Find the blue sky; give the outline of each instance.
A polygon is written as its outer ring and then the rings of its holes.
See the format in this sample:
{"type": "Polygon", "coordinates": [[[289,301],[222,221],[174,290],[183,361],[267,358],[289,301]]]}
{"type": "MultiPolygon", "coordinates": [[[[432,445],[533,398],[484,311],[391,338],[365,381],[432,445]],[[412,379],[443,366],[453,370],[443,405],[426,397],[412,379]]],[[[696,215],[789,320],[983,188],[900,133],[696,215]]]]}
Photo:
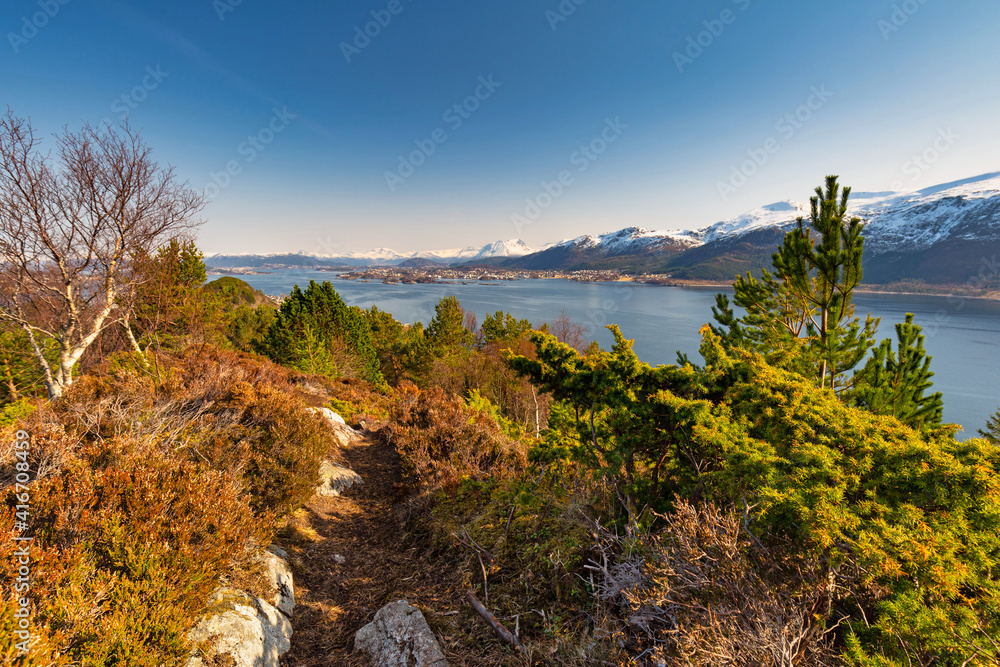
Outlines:
{"type": "Polygon", "coordinates": [[[859,191],[913,189],[1000,169],[1000,42],[1000,3],[971,0],[846,0],[836,3],[742,0],[611,2],[607,0],[382,0],[358,2],[215,0],[5,0],[0,11],[0,101],[47,136],[61,127],[127,116],[154,148],[156,157],[211,196],[199,242],[206,252],[337,252],[389,246],[399,251],[467,246],[519,237],[532,245],[635,225],[659,229],[695,229],[781,199],[805,199],[829,172],[859,191]]]}

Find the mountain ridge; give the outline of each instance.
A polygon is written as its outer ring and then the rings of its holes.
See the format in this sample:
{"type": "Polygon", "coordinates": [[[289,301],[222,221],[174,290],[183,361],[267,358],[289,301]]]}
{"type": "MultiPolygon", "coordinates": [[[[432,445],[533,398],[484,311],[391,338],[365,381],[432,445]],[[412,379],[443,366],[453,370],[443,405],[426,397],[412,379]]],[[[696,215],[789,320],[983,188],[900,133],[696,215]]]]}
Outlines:
{"type": "MultiPolygon", "coordinates": [[[[206,264],[218,268],[257,268],[270,265],[306,266],[311,262],[318,266],[435,266],[485,265],[524,270],[609,270],[671,274],[679,278],[727,280],[740,273],[765,266],[783,234],[800,216],[808,219],[811,205],[791,199],[768,204],[703,227],[680,231],[660,231],[634,226],[606,233],[581,235],[534,250],[519,239],[501,240],[480,247],[400,253],[386,248],[332,255],[311,255],[306,253],[206,255],[206,264]]],[[[997,278],[996,254],[1000,253],[1000,170],[908,192],[853,192],[848,205],[848,215],[860,217],[866,225],[866,277],[882,283],[904,280],[935,282],[961,282],[981,277],[984,263],[990,278],[997,278]]]]}
{"type": "MultiPolygon", "coordinates": [[[[1000,172],[993,172],[911,192],[854,192],[848,204],[848,215],[860,217],[865,224],[867,282],[923,281],[932,283],[959,282],[981,279],[984,263],[989,278],[997,279],[995,256],[1000,252],[1000,172]]],[[[504,261],[504,268],[584,270],[616,269],[628,272],[664,273],[683,279],[731,280],[735,275],[765,267],[784,234],[801,217],[809,219],[811,205],[790,199],[766,205],[699,229],[663,233],[634,227],[599,236],[584,236],[562,242],[545,251],[504,261]],[[630,254],[619,253],[624,233],[629,233],[630,254]]]]}

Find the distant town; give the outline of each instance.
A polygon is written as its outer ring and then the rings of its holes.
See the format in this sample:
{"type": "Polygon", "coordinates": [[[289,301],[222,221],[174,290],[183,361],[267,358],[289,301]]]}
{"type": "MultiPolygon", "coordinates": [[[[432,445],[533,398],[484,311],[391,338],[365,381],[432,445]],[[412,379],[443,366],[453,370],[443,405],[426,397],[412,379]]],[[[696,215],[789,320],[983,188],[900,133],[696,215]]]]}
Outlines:
{"type": "MultiPolygon", "coordinates": [[[[672,286],[727,285],[730,281],[690,280],[675,278],[670,274],[651,273],[633,274],[618,270],[539,270],[505,269],[494,267],[414,267],[380,266],[360,269],[356,267],[347,268],[316,267],[310,270],[333,273],[341,280],[377,281],[389,284],[431,284],[457,282],[495,282],[531,279],[559,279],[583,282],[630,282],[672,286]]],[[[228,268],[209,267],[210,275],[266,275],[272,272],[304,268],[296,266],[273,265],[259,268],[240,267],[228,268]]]]}
{"type": "Polygon", "coordinates": [[[493,267],[472,268],[468,267],[448,268],[425,268],[371,267],[361,270],[353,270],[340,273],[339,278],[343,280],[356,280],[379,281],[388,284],[406,284],[460,282],[493,282],[529,279],[558,279],[582,282],[633,282],[647,284],[670,285],[680,285],[709,284],[703,281],[695,281],[674,279],[668,274],[645,274],[633,275],[617,270],[538,270],[504,269],[493,267]]]}

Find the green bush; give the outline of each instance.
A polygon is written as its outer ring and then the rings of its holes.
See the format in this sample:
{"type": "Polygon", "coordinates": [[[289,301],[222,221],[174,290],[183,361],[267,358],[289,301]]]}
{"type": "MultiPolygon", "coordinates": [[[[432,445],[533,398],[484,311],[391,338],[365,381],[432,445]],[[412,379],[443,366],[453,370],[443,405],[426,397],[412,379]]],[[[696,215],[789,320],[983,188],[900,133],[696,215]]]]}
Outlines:
{"type": "Polygon", "coordinates": [[[348,307],[329,281],[320,284],[311,281],[305,291],[296,286],[282,304],[278,315],[257,347],[260,352],[275,362],[304,372],[325,374],[331,377],[358,377],[378,386],[385,384],[368,320],[360,309],[348,307]]]}
{"type": "Polygon", "coordinates": [[[985,640],[1000,633],[1000,615],[995,611],[1000,588],[1000,450],[985,440],[956,441],[947,427],[918,432],[890,416],[881,416],[843,404],[834,393],[793,372],[775,368],[758,355],[737,349],[728,354],[711,331],[705,330],[705,368],[662,366],[654,368],[639,361],[621,332],[611,326],[617,340],[613,351],[583,356],[549,336],[535,335],[539,359],[514,358],[511,363],[569,407],[568,437],[546,439],[548,459],[566,456],[605,475],[622,499],[618,524],[656,525],[659,513],[673,513],[678,496],[696,504],[712,500],[724,509],[746,508],[760,540],[805,571],[814,568],[837,584],[828,605],[819,590],[813,593],[821,621],[835,623],[842,614],[841,639],[855,665],[882,659],[886,665],[907,664],[914,656],[925,663],[984,665],[1000,659],[1000,651],[985,640]]]}

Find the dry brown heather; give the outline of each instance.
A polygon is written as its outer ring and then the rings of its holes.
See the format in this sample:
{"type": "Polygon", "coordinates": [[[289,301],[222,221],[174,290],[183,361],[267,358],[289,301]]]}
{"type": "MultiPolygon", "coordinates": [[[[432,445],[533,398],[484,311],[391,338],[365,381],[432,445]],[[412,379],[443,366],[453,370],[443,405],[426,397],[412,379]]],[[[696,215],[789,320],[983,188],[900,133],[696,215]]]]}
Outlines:
{"type": "Polygon", "coordinates": [[[453,491],[464,480],[482,481],[513,478],[527,467],[527,444],[521,440],[514,440],[503,433],[494,419],[488,415],[470,410],[461,399],[436,386],[422,392],[413,383],[405,382],[400,385],[398,399],[392,410],[389,424],[383,435],[395,445],[416,485],[428,494],[440,491],[453,491]]]}
{"type": "MultiPolygon", "coordinates": [[[[160,665],[173,663],[188,652],[183,637],[210,591],[225,577],[250,586],[255,578],[249,559],[270,541],[281,517],[311,495],[318,462],[334,445],[323,421],[305,410],[308,403],[322,402],[330,381],[301,376],[258,358],[205,347],[177,356],[160,356],[152,369],[121,362],[80,379],[61,401],[43,406],[20,427],[32,433],[32,467],[39,475],[31,487],[33,606],[33,630],[41,640],[25,663],[6,644],[10,628],[0,625],[4,647],[0,664],[160,665]]],[[[14,523],[12,428],[0,433],[0,482],[4,491],[3,531],[9,535],[14,523]]],[[[0,580],[11,581],[17,568],[11,540],[0,543],[0,580]]],[[[10,622],[14,604],[5,585],[0,610],[0,624],[10,622]]]]}

